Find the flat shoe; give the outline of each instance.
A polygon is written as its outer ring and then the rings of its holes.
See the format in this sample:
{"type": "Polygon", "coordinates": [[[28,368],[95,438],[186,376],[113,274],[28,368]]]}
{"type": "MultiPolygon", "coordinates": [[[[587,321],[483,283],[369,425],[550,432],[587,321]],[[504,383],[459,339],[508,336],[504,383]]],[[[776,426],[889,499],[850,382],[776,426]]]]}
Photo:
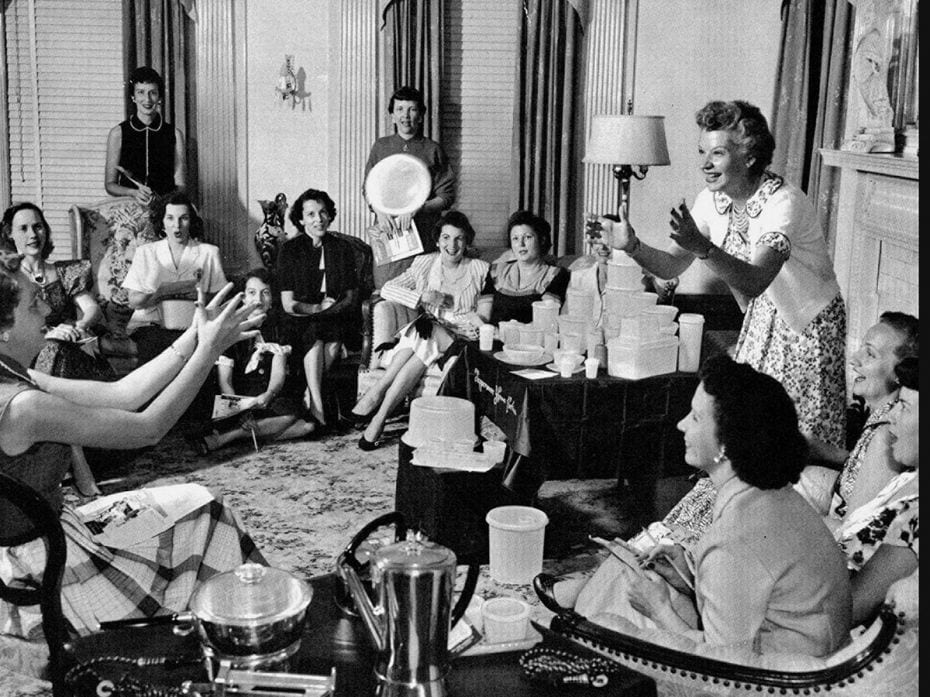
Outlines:
{"type": "Polygon", "coordinates": [[[363,434],[358,442],[358,447],[363,451],[369,452],[377,449],[380,445],[379,441],[372,442],[367,440],[363,434]]]}

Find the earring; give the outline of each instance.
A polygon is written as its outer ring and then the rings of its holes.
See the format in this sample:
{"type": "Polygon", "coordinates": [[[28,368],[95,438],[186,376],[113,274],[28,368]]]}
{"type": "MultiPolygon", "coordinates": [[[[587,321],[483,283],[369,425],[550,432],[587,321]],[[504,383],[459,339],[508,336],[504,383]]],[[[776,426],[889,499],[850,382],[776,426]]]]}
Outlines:
{"type": "Polygon", "coordinates": [[[0,332],[0,341],[5,342],[3,343],[9,342],[10,336],[10,332],[8,331],[2,331],[4,332],[0,332]]]}
{"type": "Polygon", "coordinates": [[[719,452],[713,459],[714,464],[720,465],[727,460],[727,456],[724,448],[722,446],[719,452]]]}

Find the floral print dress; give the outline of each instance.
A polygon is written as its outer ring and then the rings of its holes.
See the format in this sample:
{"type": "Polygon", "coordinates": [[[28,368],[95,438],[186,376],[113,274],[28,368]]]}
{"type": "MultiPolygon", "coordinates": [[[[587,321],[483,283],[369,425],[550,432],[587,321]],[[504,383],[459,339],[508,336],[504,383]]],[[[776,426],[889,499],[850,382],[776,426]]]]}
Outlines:
{"type": "Polygon", "coordinates": [[[850,513],[843,525],[835,532],[835,538],[846,555],[848,568],[852,571],[860,571],[883,543],[908,548],[919,558],[919,493],[918,474],[915,470],[900,474],[871,501],[850,513]]]}
{"type": "MultiPolygon", "coordinates": [[[[845,365],[846,313],[842,297],[838,295],[822,309],[801,333],[794,331],[780,315],[768,295],[763,292],[749,302],[736,348],[736,360],[747,363],[760,371],[778,379],[795,402],[801,431],[831,445],[842,446],[845,441],[845,365]]],[[[758,217],[768,199],[784,182],[778,175],[767,175],[759,189],[748,201],[742,216],[735,211],[729,198],[722,194],[715,195],[715,203],[719,213],[729,212],[729,224],[722,248],[726,253],[746,262],[750,261],[752,252],[746,233],[750,217],[758,217]]],[[[771,247],[787,261],[791,254],[791,242],[783,233],[771,232],[762,235],[756,244],[771,247]]]]}

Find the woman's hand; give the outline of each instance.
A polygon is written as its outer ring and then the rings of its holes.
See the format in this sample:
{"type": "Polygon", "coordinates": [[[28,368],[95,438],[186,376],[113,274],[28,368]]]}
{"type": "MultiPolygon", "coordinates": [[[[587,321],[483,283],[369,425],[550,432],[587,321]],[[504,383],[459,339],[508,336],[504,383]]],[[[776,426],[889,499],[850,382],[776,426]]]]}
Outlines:
{"type": "Polygon", "coordinates": [[[421,295],[421,303],[428,308],[432,307],[441,308],[453,308],[454,300],[451,295],[443,293],[439,291],[432,290],[428,290],[421,295]]]}
{"type": "Polygon", "coordinates": [[[77,342],[89,336],[87,332],[74,325],[63,323],[51,329],[45,334],[45,338],[49,340],[56,340],[70,342],[77,342]]]}
{"type": "Polygon", "coordinates": [[[336,303],[336,301],[333,297],[325,296],[319,306],[319,312],[327,309],[336,303]]]}
{"type": "Polygon", "coordinates": [[[401,232],[405,232],[411,229],[412,216],[410,214],[407,214],[396,217],[396,228],[401,232]]]}
{"type": "Polygon", "coordinates": [[[396,232],[397,228],[393,217],[385,213],[379,211],[375,211],[376,216],[378,223],[378,227],[385,232],[396,232]]]}
{"type": "Polygon", "coordinates": [[[132,197],[141,205],[148,206],[154,197],[154,194],[151,188],[143,184],[138,184],[138,188],[132,191],[132,197]]]}
{"type": "Polygon", "coordinates": [[[694,581],[684,548],[677,544],[657,544],[646,553],[643,560],[644,565],[658,574],[673,587],[686,593],[693,592],[694,581]]]}
{"type": "Polygon", "coordinates": [[[260,409],[265,409],[269,405],[273,398],[273,395],[269,392],[265,392],[255,397],[253,404],[253,407],[260,409]]]}
{"type": "Polygon", "coordinates": [[[625,210],[621,205],[620,212],[620,221],[613,221],[604,217],[598,217],[596,221],[587,223],[586,234],[593,245],[606,245],[610,248],[628,252],[633,250],[638,242],[635,231],[627,219],[625,210]]]}
{"type": "Polygon", "coordinates": [[[198,288],[198,298],[195,309],[194,322],[197,329],[198,345],[204,344],[219,353],[241,340],[255,336],[260,332],[257,328],[265,319],[264,313],[249,317],[252,311],[257,307],[258,303],[243,303],[243,293],[238,293],[225,303],[223,301],[233,287],[233,283],[227,283],[209,303],[205,303],[205,297],[202,289],[198,288]]]}
{"type": "Polygon", "coordinates": [[[670,225],[672,231],[669,237],[682,248],[690,252],[698,258],[705,258],[714,245],[698,229],[685,202],[683,200],[677,208],[670,209],[671,216],[670,225]]]}

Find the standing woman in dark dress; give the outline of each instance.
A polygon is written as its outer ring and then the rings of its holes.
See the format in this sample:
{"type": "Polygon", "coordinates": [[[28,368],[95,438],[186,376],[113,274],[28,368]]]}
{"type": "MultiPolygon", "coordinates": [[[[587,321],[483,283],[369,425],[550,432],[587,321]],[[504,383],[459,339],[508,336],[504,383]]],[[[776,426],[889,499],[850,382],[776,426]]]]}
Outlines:
{"type": "Polygon", "coordinates": [[[105,181],[106,192],[114,196],[131,196],[144,207],[149,204],[153,196],[161,196],[175,189],[184,189],[186,182],[186,158],[184,140],[180,131],[165,121],[159,109],[164,93],[164,81],[158,72],[148,67],[138,67],[129,77],[130,98],[134,106],[134,113],[125,121],[112,128],[108,136],[105,181]]]}
{"type": "Polygon", "coordinates": [[[353,251],[349,244],[326,233],[336,214],[335,204],[325,191],[308,189],[294,202],[289,215],[290,220],[302,234],[285,242],[278,253],[277,279],[281,294],[281,304],[285,314],[285,336],[296,360],[301,361],[308,388],[310,415],[322,426],[326,426],[323,403],[322,378],[341,351],[347,333],[353,329],[353,314],[359,286],[353,251]]]}
{"type": "Polygon", "coordinates": [[[562,305],[571,276],[567,269],[547,263],[545,257],[551,246],[551,227],[545,219],[528,211],[518,211],[510,216],[507,225],[507,240],[511,254],[492,265],[492,276],[495,287],[491,323],[496,324],[502,321],[511,320],[528,323],[533,321],[532,303],[541,300],[551,300],[562,305]]]}

